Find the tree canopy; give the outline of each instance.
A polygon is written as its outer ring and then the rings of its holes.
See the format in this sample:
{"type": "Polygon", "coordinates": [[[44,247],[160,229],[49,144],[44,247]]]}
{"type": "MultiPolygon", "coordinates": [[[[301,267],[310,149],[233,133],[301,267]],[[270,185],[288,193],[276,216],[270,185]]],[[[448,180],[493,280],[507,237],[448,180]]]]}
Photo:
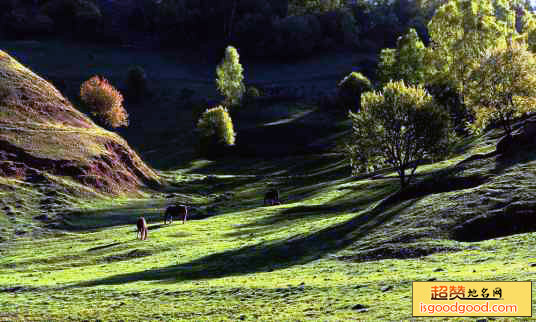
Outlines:
{"type": "Polygon", "coordinates": [[[468,92],[468,102],[475,114],[475,121],[470,127],[476,132],[483,130],[489,122],[497,121],[503,128],[508,136],[512,131],[511,124],[514,118],[529,112],[536,111],[536,56],[529,51],[526,44],[519,44],[514,42],[506,46],[489,51],[482,59],[478,67],[472,72],[468,92]]]}
{"type": "Polygon", "coordinates": [[[239,61],[239,55],[237,49],[231,46],[227,46],[225,53],[225,56],[220,64],[217,66],[216,71],[217,76],[216,81],[217,89],[225,98],[224,105],[228,107],[239,104],[242,97],[245,92],[245,86],[243,82],[244,78],[243,73],[243,68],[239,61]]]}
{"type": "Polygon", "coordinates": [[[404,80],[410,84],[423,84],[425,80],[426,68],[424,62],[426,47],[419,37],[415,29],[411,28],[408,33],[398,38],[396,49],[383,49],[380,54],[380,60],[378,68],[379,79],[384,83],[393,80],[404,80]]]}
{"type": "Polygon", "coordinates": [[[349,112],[353,125],[353,138],[349,147],[351,163],[354,172],[367,172],[383,165],[390,165],[396,168],[400,178],[400,183],[403,188],[410,182],[420,160],[426,157],[436,158],[442,155],[445,151],[448,138],[449,122],[447,113],[436,105],[432,97],[420,85],[416,86],[407,85],[402,81],[389,82],[383,86],[382,92],[367,92],[362,94],[361,110],[356,113],[349,112]],[[409,168],[410,174],[405,173],[409,168]]]}

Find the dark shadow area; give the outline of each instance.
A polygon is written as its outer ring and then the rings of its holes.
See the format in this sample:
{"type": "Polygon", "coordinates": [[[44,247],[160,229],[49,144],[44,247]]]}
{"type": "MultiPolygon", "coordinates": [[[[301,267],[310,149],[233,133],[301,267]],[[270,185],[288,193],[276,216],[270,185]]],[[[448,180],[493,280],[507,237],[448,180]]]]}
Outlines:
{"type": "Polygon", "coordinates": [[[492,152],[484,154],[475,154],[463,160],[456,164],[456,167],[469,163],[474,161],[481,160],[497,156],[497,151],[492,151],[492,152]]]}
{"type": "MultiPolygon", "coordinates": [[[[135,228],[138,217],[143,215],[147,221],[149,230],[155,230],[164,227],[164,209],[161,213],[148,214],[141,211],[133,213],[118,213],[114,212],[106,213],[99,212],[95,213],[90,213],[62,215],[61,220],[47,225],[47,228],[63,230],[75,232],[95,232],[115,226],[130,225],[135,228]]],[[[220,213],[212,213],[200,210],[194,210],[188,213],[188,220],[201,220],[216,215],[220,213]]]]}
{"type": "Polygon", "coordinates": [[[536,160],[536,152],[533,151],[531,147],[525,147],[525,149],[516,151],[515,153],[504,154],[498,155],[495,161],[495,167],[493,171],[494,174],[498,175],[503,173],[509,169],[517,164],[526,163],[532,162],[532,161],[536,160]]]}
{"type": "Polygon", "coordinates": [[[257,176],[243,177],[238,177],[220,178],[212,176],[204,177],[206,178],[191,181],[186,184],[182,183],[175,184],[180,188],[176,191],[185,192],[191,192],[196,193],[203,192],[204,194],[219,193],[223,193],[234,190],[243,186],[253,184],[259,182],[263,180],[263,178],[257,176]]]}
{"type": "Polygon", "coordinates": [[[334,147],[333,145],[321,144],[314,144],[318,138],[325,137],[337,132],[337,126],[331,122],[327,122],[325,112],[318,110],[313,110],[304,117],[270,125],[248,128],[238,129],[237,134],[237,139],[233,154],[242,157],[250,157],[275,158],[283,156],[323,153],[334,147]]]}
{"type": "Polygon", "coordinates": [[[152,225],[148,225],[148,230],[157,230],[167,226],[169,225],[161,224],[154,224],[152,225]]]}
{"type": "Polygon", "coordinates": [[[343,202],[337,202],[323,205],[303,206],[298,206],[291,208],[284,209],[272,215],[237,227],[237,231],[227,234],[227,236],[234,237],[252,234],[257,236],[261,235],[265,235],[286,225],[294,225],[293,221],[307,220],[312,221],[318,220],[340,215],[346,213],[354,213],[363,210],[365,206],[379,201],[389,193],[381,193],[365,198],[350,199],[343,202]]]}
{"type": "Polygon", "coordinates": [[[100,250],[108,248],[122,244],[120,242],[116,242],[116,243],[94,247],[87,250],[88,252],[100,250]]]}
{"type": "Polygon", "coordinates": [[[296,224],[291,221],[297,221],[305,219],[312,221],[328,218],[341,215],[342,211],[336,207],[322,207],[321,205],[319,210],[313,210],[301,212],[296,212],[291,215],[287,215],[283,212],[279,212],[274,215],[246,224],[239,226],[237,231],[226,234],[226,236],[232,237],[236,237],[253,234],[257,237],[270,234],[275,230],[282,228],[284,226],[296,224]]]}
{"type": "Polygon", "coordinates": [[[314,154],[310,153],[306,155],[292,155],[272,160],[259,159],[258,157],[244,158],[237,159],[235,158],[227,158],[196,169],[191,173],[212,174],[231,174],[242,175],[247,172],[253,174],[259,179],[277,177],[299,176],[310,175],[310,169],[316,170],[322,168],[327,168],[332,167],[335,162],[340,162],[345,160],[345,156],[340,154],[314,154]]]}
{"type": "Polygon", "coordinates": [[[152,255],[152,251],[135,249],[129,252],[120,254],[107,256],[102,258],[97,261],[100,263],[109,263],[127,260],[135,258],[147,257],[152,255]]]}
{"type": "Polygon", "coordinates": [[[51,288],[43,287],[38,287],[20,286],[13,286],[15,287],[1,288],[0,289],[0,293],[14,293],[33,292],[43,292],[50,289],[51,288]]]}
{"type": "Polygon", "coordinates": [[[393,202],[397,200],[406,200],[421,197],[428,195],[453,191],[472,188],[479,186],[486,182],[489,178],[478,175],[472,175],[460,177],[451,176],[447,174],[445,175],[433,175],[426,179],[408,187],[395,196],[393,202]]]}
{"type": "Polygon", "coordinates": [[[471,219],[458,226],[455,227],[451,235],[454,240],[471,242],[478,241],[515,234],[531,232],[536,231],[536,202],[517,202],[508,205],[501,209],[493,210],[483,215],[471,219]]]}
{"type": "Polygon", "coordinates": [[[376,248],[362,252],[358,254],[349,256],[342,256],[338,259],[358,262],[375,261],[383,259],[404,259],[421,257],[440,252],[454,252],[464,250],[461,248],[451,247],[431,246],[431,247],[415,245],[387,244],[376,248]]]}

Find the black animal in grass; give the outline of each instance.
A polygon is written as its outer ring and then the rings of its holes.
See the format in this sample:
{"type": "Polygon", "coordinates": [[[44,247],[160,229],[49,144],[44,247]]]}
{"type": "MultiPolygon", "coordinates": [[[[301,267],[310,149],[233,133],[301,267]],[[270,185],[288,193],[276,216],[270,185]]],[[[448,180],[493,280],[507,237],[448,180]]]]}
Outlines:
{"type": "Polygon", "coordinates": [[[183,225],[186,222],[188,213],[188,207],[185,205],[179,204],[175,204],[177,205],[171,205],[167,207],[165,212],[164,219],[164,224],[171,224],[173,221],[173,217],[180,218],[182,218],[183,225]]]}
{"type": "Polygon", "coordinates": [[[265,194],[264,203],[265,207],[267,205],[280,205],[281,203],[279,199],[279,193],[277,189],[271,189],[265,194]]]}

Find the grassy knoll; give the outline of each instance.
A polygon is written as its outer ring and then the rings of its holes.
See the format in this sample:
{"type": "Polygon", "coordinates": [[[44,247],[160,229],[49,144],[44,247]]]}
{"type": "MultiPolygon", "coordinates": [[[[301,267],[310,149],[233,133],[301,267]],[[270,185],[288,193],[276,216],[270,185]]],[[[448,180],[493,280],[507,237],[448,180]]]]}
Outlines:
{"type": "MultiPolygon", "coordinates": [[[[467,218],[512,203],[530,203],[536,192],[530,180],[536,164],[530,152],[508,160],[490,157],[456,166],[460,158],[424,167],[416,185],[438,188],[396,194],[398,180],[389,174],[379,179],[351,180],[343,161],[334,156],[242,163],[191,162],[189,169],[165,172],[162,176],[175,182],[173,191],[168,197],[193,204],[192,219],[185,226],[178,222],[163,227],[161,213],[170,198],[126,200],[121,204],[87,204],[85,210],[65,217],[65,229],[45,238],[22,236],[2,244],[0,264],[0,310],[2,318],[57,319],[236,320],[294,320],[411,319],[411,280],[531,280],[536,273],[534,249],[536,233],[518,234],[470,243],[453,240],[450,231],[467,218]],[[262,195],[268,182],[280,187],[284,205],[263,208],[262,195]],[[141,212],[149,216],[149,241],[136,241],[133,221],[141,212]],[[440,182],[454,182],[451,186],[440,182]]],[[[478,149],[485,151],[485,138],[481,138],[478,149]]]]}

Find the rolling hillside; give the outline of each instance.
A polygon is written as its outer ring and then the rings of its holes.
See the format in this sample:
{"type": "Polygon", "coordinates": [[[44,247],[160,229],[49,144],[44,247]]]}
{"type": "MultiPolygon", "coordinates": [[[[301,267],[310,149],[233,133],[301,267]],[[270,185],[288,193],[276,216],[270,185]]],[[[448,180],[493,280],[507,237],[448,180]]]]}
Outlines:
{"type": "MultiPolygon", "coordinates": [[[[43,211],[42,218],[46,221],[51,220],[51,209],[69,206],[68,198],[122,195],[128,194],[134,195],[142,193],[142,189],[160,186],[162,182],[157,172],[146,165],[121,137],[96,125],[86,116],[73,107],[69,101],[49,83],[19,63],[5,52],[0,52],[0,174],[3,209],[0,214],[3,230],[13,228],[17,221],[22,219],[32,213],[43,211]]],[[[19,234],[25,230],[18,229],[19,234]]]]}
{"type": "MultiPolygon", "coordinates": [[[[2,160],[0,223],[0,320],[128,320],[265,321],[381,319],[394,320],[411,319],[411,281],[533,280],[536,274],[535,241],[536,151],[531,143],[506,156],[494,152],[501,133],[494,129],[460,143],[455,152],[445,161],[419,166],[414,184],[399,192],[396,174],[386,170],[368,176],[352,177],[345,155],[332,148],[346,135],[348,121],[300,102],[290,102],[237,113],[243,130],[252,135],[244,140],[253,146],[253,134],[272,133],[278,140],[260,142],[275,150],[280,139],[287,152],[264,158],[255,157],[256,146],[240,155],[217,161],[168,157],[168,169],[157,172],[146,165],[121,137],[96,126],[48,83],[3,53],[0,63],[1,94],[0,144],[2,160]],[[176,201],[190,205],[190,220],[185,224],[163,225],[164,207],[176,201]],[[149,220],[149,240],[138,241],[133,223],[141,213],[149,220]],[[270,186],[280,189],[282,205],[263,207],[264,194],[270,186]],[[309,139],[288,138],[294,125],[304,133],[313,126],[309,139]],[[300,142],[300,154],[290,149],[291,142],[300,142]],[[167,183],[165,193],[149,189],[167,183]],[[323,147],[306,154],[308,145],[323,147]],[[320,126],[328,119],[332,126],[320,126]]],[[[192,119],[177,117],[191,112],[181,105],[175,120],[166,116],[175,106],[172,93],[179,92],[185,83],[177,83],[154,96],[161,102],[170,101],[144,125],[155,130],[137,145],[156,159],[173,152],[180,155],[183,144],[193,151],[192,126],[192,119]],[[159,117],[169,122],[167,139],[157,127],[159,117]]],[[[140,109],[135,113],[139,119],[157,110],[140,109]]]]}

